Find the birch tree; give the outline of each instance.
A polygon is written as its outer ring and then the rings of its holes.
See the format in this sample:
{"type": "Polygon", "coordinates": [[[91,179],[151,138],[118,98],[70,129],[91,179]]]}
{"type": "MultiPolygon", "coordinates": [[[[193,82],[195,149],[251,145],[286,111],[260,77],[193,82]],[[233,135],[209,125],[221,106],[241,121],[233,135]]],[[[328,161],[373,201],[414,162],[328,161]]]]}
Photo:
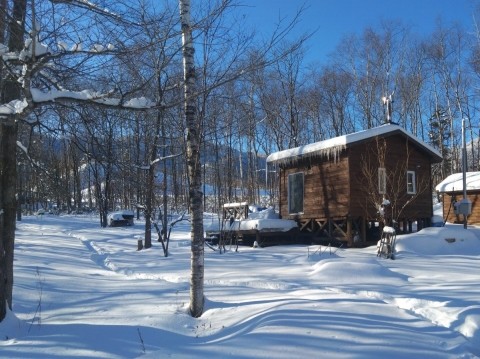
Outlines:
{"type": "Polygon", "coordinates": [[[195,92],[195,81],[196,77],[194,59],[194,49],[192,35],[190,8],[190,0],[179,0],[179,7],[181,23],[184,83],[184,108],[186,127],[186,154],[187,168],[189,180],[189,209],[191,216],[191,268],[190,291],[190,312],[193,317],[199,317],[203,313],[204,301],[204,254],[203,231],[203,195],[201,191],[200,139],[200,123],[198,123],[195,92]]]}
{"type": "MultiPolygon", "coordinates": [[[[278,26],[271,36],[258,51],[257,61],[245,61],[245,55],[251,54],[254,47],[252,40],[238,43],[239,47],[228,41],[231,51],[225,53],[223,63],[227,62],[228,66],[220,67],[221,71],[215,73],[214,80],[201,89],[196,88],[196,75],[192,29],[190,0],[179,0],[179,5],[182,39],[182,49],[184,84],[184,109],[186,148],[186,159],[189,187],[189,208],[191,219],[191,251],[190,310],[192,316],[199,317],[203,313],[204,297],[204,249],[203,226],[203,196],[201,184],[202,167],[200,161],[201,144],[203,125],[198,112],[197,101],[200,95],[221,87],[234,81],[257,69],[273,64],[299,48],[306,39],[307,35],[302,36],[296,41],[283,47],[281,51],[271,51],[276,47],[283,43],[285,38],[298,21],[301,12],[297,13],[290,22],[278,26]]],[[[225,0],[210,10],[203,20],[196,24],[196,28],[212,25],[214,19],[223,15],[227,9],[233,5],[231,1],[225,0]]],[[[242,33],[240,37],[246,36],[242,33]]]]}

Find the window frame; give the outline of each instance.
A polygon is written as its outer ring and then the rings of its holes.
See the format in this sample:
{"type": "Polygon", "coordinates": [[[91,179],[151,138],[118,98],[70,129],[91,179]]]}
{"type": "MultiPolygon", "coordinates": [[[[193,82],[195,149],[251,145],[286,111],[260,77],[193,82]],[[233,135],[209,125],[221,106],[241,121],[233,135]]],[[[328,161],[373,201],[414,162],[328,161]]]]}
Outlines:
{"type": "Polygon", "coordinates": [[[414,171],[409,170],[408,172],[407,170],[406,178],[407,184],[406,182],[407,188],[407,194],[415,194],[417,193],[416,184],[416,172],[414,171]],[[409,177],[411,176],[411,181],[409,181],[409,177]]]}
{"type": "Polygon", "coordinates": [[[291,215],[300,214],[304,214],[304,198],[305,188],[304,190],[305,182],[305,177],[304,172],[297,172],[288,174],[288,184],[287,182],[288,190],[287,196],[288,200],[288,213],[291,215]]]}
{"type": "Polygon", "coordinates": [[[386,194],[386,190],[387,184],[386,186],[387,179],[386,172],[386,168],[382,167],[379,167],[378,170],[378,193],[381,194],[386,194]]]}

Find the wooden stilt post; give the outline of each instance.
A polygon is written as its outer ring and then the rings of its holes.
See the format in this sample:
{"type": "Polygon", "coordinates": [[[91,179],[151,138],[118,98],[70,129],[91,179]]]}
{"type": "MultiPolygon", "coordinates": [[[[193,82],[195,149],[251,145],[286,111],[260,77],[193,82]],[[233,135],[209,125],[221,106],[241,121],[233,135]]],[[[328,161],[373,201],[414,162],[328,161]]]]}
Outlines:
{"type": "Polygon", "coordinates": [[[365,218],[361,217],[360,219],[361,225],[361,235],[363,243],[366,243],[367,240],[366,235],[366,223],[367,223],[365,218]]]}

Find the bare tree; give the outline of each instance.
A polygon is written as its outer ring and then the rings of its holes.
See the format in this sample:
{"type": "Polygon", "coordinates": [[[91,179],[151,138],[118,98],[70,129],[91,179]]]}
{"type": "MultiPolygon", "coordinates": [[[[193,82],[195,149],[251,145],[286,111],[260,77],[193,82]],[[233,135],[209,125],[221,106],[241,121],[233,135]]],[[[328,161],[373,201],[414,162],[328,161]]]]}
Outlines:
{"type": "Polygon", "coordinates": [[[199,317],[203,313],[204,301],[204,254],[203,231],[203,195],[201,191],[200,136],[200,123],[198,122],[195,92],[195,81],[196,77],[194,59],[194,50],[190,14],[190,0],[180,0],[179,5],[181,24],[183,52],[184,86],[186,133],[187,144],[186,152],[186,156],[189,181],[189,208],[191,216],[191,268],[190,291],[190,312],[193,317],[199,317]]]}
{"type": "MultiPolygon", "coordinates": [[[[76,1],[46,1],[39,5],[42,0],[28,2],[30,6],[27,13],[27,0],[12,1],[12,7],[7,6],[8,2],[2,2],[0,18],[10,21],[2,30],[3,40],[9,39],[7,46],[1,45],[2,61],[1,73],[2,83],[1,94],[2,99],[0,125],[0,214],[1,255],[0,292],[0,320],[4,319],[7,308],[11,308],[13,281],[13,252],[15,235],[16,195],[16,156],[18,123],[31,124],[37,121],[34,115],[41,109],[50,106],[76,102],[119,109],[126,108],[153,107],[152,103],[145,99],[134,99],[133,93],[138,89],[137,84],[133,85],[126,82],[114,81],[117,85],[112,87],[110,82],[101,90],[93,91],[91,82],[99,77],[101,68],[107,69],[117,53],[131,50],[124,44],[131,44],[131,37],[120,38],[125,32],[119,29],[136,25],[128,22],[127,12],[121,14],[126,8],[118,1],[112,9],[118,9],[118,14],[90,2],[76,1]],[[28,27],[26,19],[28,13],[28,27]]],[[[96,88],[100,89],[99,82],[95,82],[96,88]]]]}
{"type": "MultiPolygon", "coordinates": [[[[12,308],[14,247],[16,210],[16,177],[17,173],[16,162],[16,155],[18,124],[16,116],[1,116],[0,121],[0,322],[6,317],[6,310],[12,308]]],[[[25,19],[27,8],[27,0],[20,0],[13,3],[12,13],[8,16],[6,2],[2,2],[0,17],[3,24],[9,19],[8,25],[0,29],[2,39],[8,38],[8,49],[13,52],[21,53],[24,43],[23,39],[25,28],[25,19]],[[4,36],[6,30],[9,36],[4,36]]],[[[21,86],[18,81],[18,74],[21,70],[21,62],[13,61],[1,66],[2,75],[1,102],[14,105],[21,96],[21,86]]]]}
{"type": "Polygon", "coordinates": [[[343,64],[343,70],[349,73],[354,81],[355,114],[361,121],[361,128],[371,128],[384,123],[383,111],[379,99],[388,92],[394,90],[398,79],[398,75],[403,67],[407,32],[401,25],[393,22],[385,23],[381,22],[379,29],[369,27],[365,29],[361,37],[353,35],[344,38],[335,52],[338,64],[343,64]]]}
{"type": "Polygon", "coordinates": [[[317,74],[311,75],[315,80],[314,88],[318,98],[313,100],[310,106],[317,106],[319,111],[317,122],[311,127],[323,127],[326,137],[337,137],[354,131],[354,122],[350,110],[353,94],[353,79],[350,73],[344,71],[333,64],[332,66],[326,66],[317,74]]]}
{"type": "Polygon", "coordinates": [[[413,38],[410,38],[406,47],[403,65],[397,76],[395,95],[395,110],[399,112],[399,124],[410,131],[414,135],[426,141],[426,134],[424,130],[425,122],[424,116],[428,111],[428,106],[425,105],[423,98],[427,83],[425,73],[426,73],[425,64],[425,53],[424,48],[421,43],[413,38]]]}
{"type": "MultiPolygon", "coordinates": [[[[183,65],[184,75],[184,105],[186,128],[186,157],[189,186],[189,209],[191,217],[191,236],[192,246],[191,269],[190,310],[192,316],[197,317],[203,313],[204,298],[203,294],[204,262],[203,217],[202,208],[203,196],[201,184],[201,168],[200,157],[202,133],[202,123],[196,102],[200,95],[210,92],[214,89],[219,88],[236,80],[257,69],[274,63],[299,48],[307,36],[303,36],[299,40],[268,57],[273,48],[280,45],[298,20],[299,12],[290,23],[283,27],[279,26],[266,44],[262,46],[254,62],[245,62],[242,57],[244,53],[251,53],[252,44],[239,42],[240,47],[234,47],[234,51],[224,54],[231,57],[226,62],[228,67],[214,74],[214,79],[206,87],[198,89],[195,81],[197,77],[194,61],[194,47],[193,47],[190,0],[179,0],[180,17],[181,21],[183,65]]],[[[222,1],[218,6],[208,10],[208,15],[195,26],[200,29],[202,24],[208,26],[232,5],[231,1],[222,1]]]]}
{"type": "MultiPolygon", "coordinates": [[[[447,27],[439,22],[435,31],[427,40],[424,44],[431,91],[431,98],[430,119],[437,113],[445,111],[446,115],[450,121],[449,131],[451,159],[450,170],[454,172],[461,170],[461,164],[459,146],[461,142],[460,135],[460,120],[467,117],[469,113],[467,109],[469,102],[469,77],[465,68],[462,64],[463,59],[467,58],[466,48],[468,48],[464,31],[458,25],[447,27]]],[[[470,121],[466,123],[469,125],[470,121]]]]}

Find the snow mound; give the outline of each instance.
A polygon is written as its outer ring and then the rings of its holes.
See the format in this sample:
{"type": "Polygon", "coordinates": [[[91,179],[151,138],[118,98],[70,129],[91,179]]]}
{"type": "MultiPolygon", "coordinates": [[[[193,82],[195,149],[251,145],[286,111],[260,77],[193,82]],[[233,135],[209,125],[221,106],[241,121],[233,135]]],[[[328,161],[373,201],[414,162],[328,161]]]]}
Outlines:
{"type": "Polygon", "coordinates": [[[397,236],[396,248],[396,252],[408,252],[426,255],[476,255],[480,254],[480,240],[475,232],[479,229],[464,229],[462,225],[453,225],[451,224],[444,227],[431,227],[423,229],[417,233],[405,235],[397,236]]]}
{"type": "Polygon", "coordinates": [[[14,313],[11,310],[7,309],[7,313],[5,319],[1,322],[0,329],[0,340],[5,340],[6,342],[10,341],[14,342],[16,338],[22,337],[26,331],[26,323],[16,317],[14,313]]]}
{"type": "Polygon", "coordinates": [[[366,262],[347,261],[341,258],[337,259],[332,259],[321,261],[312,266],[311,276],[320,276],[325,279],[321,281],[328,285],[336,284],[341,285],[354,283],[357,285],[362,283],[391,284],[403,284],[408,280],[407,276],[394,272],[380,264],[376,259],[366,262]]]}
{"type": "Polygon", "coordinates": [[[259,211],[253,211],[249,213],[248,218],[251,219],[279,219],[279,215],[275,211],[273,208],[267,208],[267,209],[259,211]]]}
{"type": "Polygon", "coordinates": [[[479,336],[480,328],[480,306],[474,306],[461,311],[458,315],[458,323],[460,323],[456,329],[466,337],[471,339],[471,341],[475,344],[477,348],[480,347],[480,334],[479,336]]]}

